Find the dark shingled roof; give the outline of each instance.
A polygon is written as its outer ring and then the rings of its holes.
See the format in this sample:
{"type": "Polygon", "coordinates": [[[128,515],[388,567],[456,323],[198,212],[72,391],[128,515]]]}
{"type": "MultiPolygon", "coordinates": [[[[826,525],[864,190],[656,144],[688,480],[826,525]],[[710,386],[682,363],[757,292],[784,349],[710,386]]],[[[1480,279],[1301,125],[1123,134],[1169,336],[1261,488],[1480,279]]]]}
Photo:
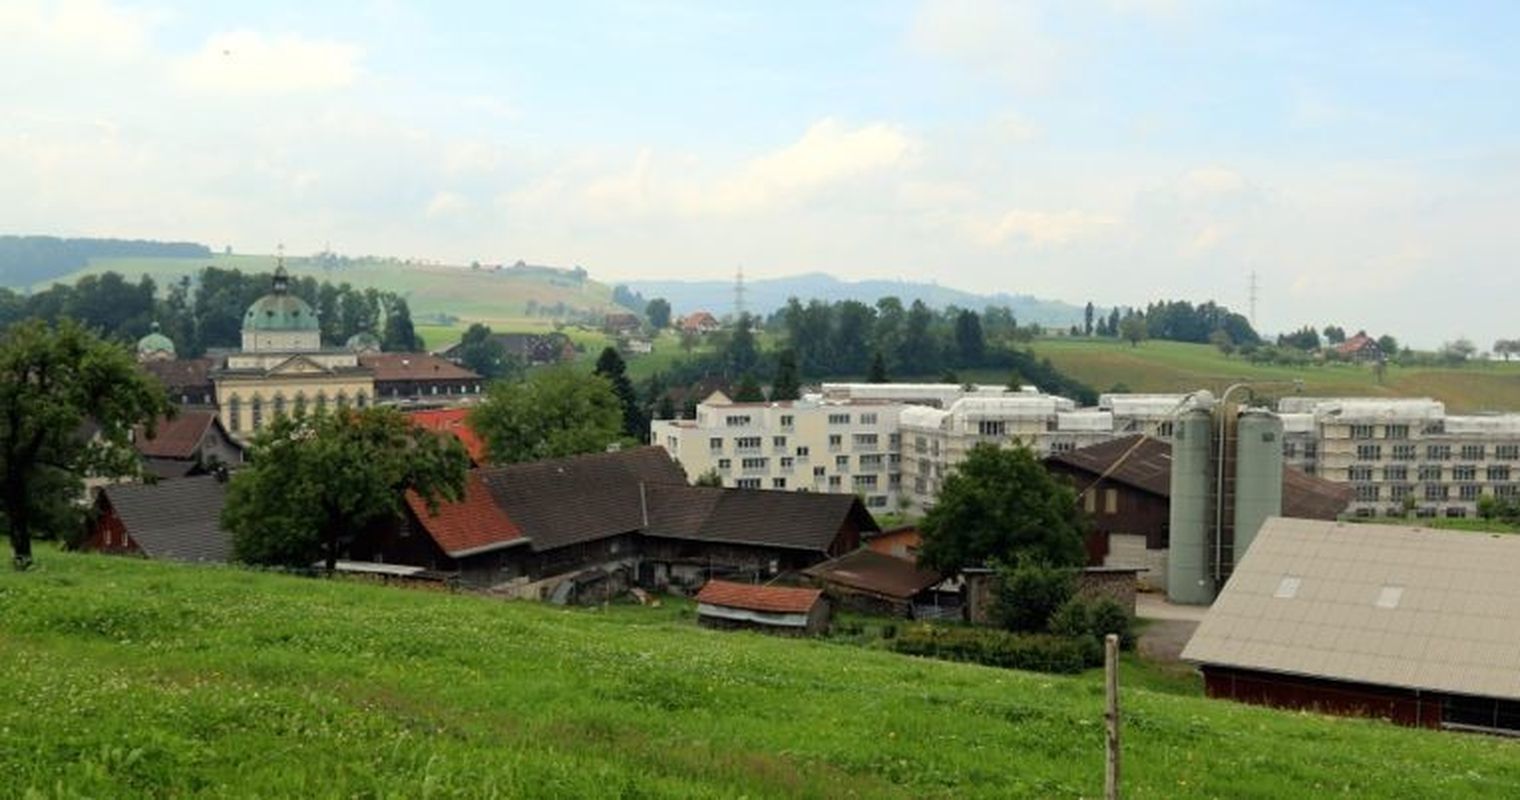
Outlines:
{"type": "Polygon", "coordinates": [[[133,446],[145,458],[191,459],[212,424],[217,424],[217,416],[213,410],[180,410],[173,419],[161,417],[156,420],[152,436],[148,435],[145,426],[137,426],[134,430],[133,446]]]}
{"type": "Polygon", "coordinates": [[[424,353],[370,353],[357,356],[361,366],[373,369],[375,381],[435,380],[448,379],[481,380],[481,375],[436,355],[424,353]]]}
{"type": "Polygon", "coordinates": [[[226,484],[213,475],[166,480],[155,484],[127,484],[106,486],[100,490],[122,522],[127,533],[149,558],[185,561],[226,562],[232,558],[232,539],[230,533],[222,529],[219,522],[226,495],[226,484]]]}
{"type": "Polygon", "coordinates": [[[478,472],[497,504],[528,538],[535,552],[641,530],[645,523],[642,485],[684,483],[684,472],[661,447],[642,447],[636,449],[484,468],[478,472]]]}
{"type": "Polygon", "coordinates": [[[646,534],[658,537],[757,545],[823,552],[828,551],[845,523],[853,518],[862,531],[880,530],[874,520],[855,495],[683,486],[647,486],[650,517],[646,534]]]}
{"type": "Polygon", "coordinates": [[[835,559],[805,569],[803,573],[822,582],[835,584],[893,598],[907,599],[939,583],[942,575],[932,570],[921,568],[911,561],[868,549],[861,549],[835,559]]]}
{"type": "MultiPolygon", "coordinates": [[[[1093,445],[1068,452],[1052,454],[1046,462],[1077,468],[1090,473],[1094,478],[1103,473],[1139,440],[1144,439],[1134,451],[1107,479],[1164,497],[1170,496],[1171,445],[1161,440],[1135,435],[1093,445]]],[[[1352,499],[1352,487],[1310,475],[1290,467],[1284,467],[1282,511],[1284,517],[1334,520],[1346,507],[1352,499]]],[[[1086,489],[1084,482],[1079,480],[1077,485],[1078,492],[1086,489]]]]}

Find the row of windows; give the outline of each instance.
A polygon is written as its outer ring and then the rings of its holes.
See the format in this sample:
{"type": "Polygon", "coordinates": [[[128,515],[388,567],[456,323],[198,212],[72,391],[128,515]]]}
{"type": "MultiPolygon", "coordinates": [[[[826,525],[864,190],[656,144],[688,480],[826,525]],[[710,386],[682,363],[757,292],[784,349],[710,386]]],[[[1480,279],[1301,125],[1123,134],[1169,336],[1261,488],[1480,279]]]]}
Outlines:
{"type": "MultiPolygon", "coordinates": [[[[1481,473],[1488,482],[1508,482],[1514,473],[1509,465],[1488,465],[1481,473]]],[[[1479,468],[1475,465],[1455,465],[1450,468],[1450,481],[1475,481],[1479,479],[1479,468]]],[[[1352,465],[1347,472],[1347,480],[1354,482],[1372,481],[1378,472],[1370,465],[1352,465]]],[[[1381,468],[1381,476],[1383,481],[1401,481],[1408,480],[1410,467],[1403,465],[1389,465],[1381,468]]],[[[1441,481],[1446,470],[1440,465],[1420,465],[1417,472],[1418,480],[1426,482],[1441,481]]]]}
{"type": "MultiPolygon", "coordinates": [[[[859,468],[863,471],[880,471],[886,466],[897,467],[901,460],[899,455],[866,454],[858,456],[859,468]]],[[[741,468],[745,470],[768,470],[771,458],[762,456],[741,458],[741,468]]],[[[848,471],[850,467],[850,455],[837,455],[834,461],[835,469],[842,471],[848,471]]],[[[799,459],[789,456],[782,456],[777,459],[778,466],[784,469],[792,469],[799,459]]],[[[722,471],[732,470],[733,460],[725,457],[717,459],[717,470],[722,471]]],[[[822,475],[826,469],[823,465],[814,467],[815,475],[822,475]]],[[[803,458],[804,463],[808,460],[803,458]]]]}
{"type": "MultiPolygon", "coordinates": [[[[1385,498],[1395,501],[1401,501],[1416,496],[1415,487],[1408,484],[1393,484],[1384,486],[1379,484],[1359,484],[1354,486],[1355,499],[1359,502],[1375,502],[1385,498]]],[[[1423,489],[1419,494],[1427,501],[1449,500],[1452,496],[1452,486],[1448,484],[1423,484],[1423,489]]],[[[1484,487],[1479,484],[1460,484],[1456,486],[1456,499],[1468,502],[1476,501],[1482,496],[1484,487]]],[[[1517,487],[1511,484],[1490,487],[1495,497],[1512,498],[1517,496],[1517,487]]]]}
{"type": "MultiPolygon", "coordinates": [[[[1384,439],[1408,439],[1410,434],[1410,426],[1406,424],[1392,424],[1384,426],[1384,439]]],[[[1370,439],[1374,438],[1376,426],[1369,424],[1353,424],[1350,429],[1351,439],[1370,439]]]]}
{"type": "MultiPolygon", "coordinates": [[[[1461,445],[1457,452],[1461,461],[1484,461],[1488,451],[1487,446],[1480,444],[1461,445]]],[[[1382,444],[1364,444],[1356,445],[1356,458],[1360,461],[1373,461],[1382,460],[1384,451],[1382,444]]],[[[1425,460],[1440,461],[1452,460],[1453,448],[1448,444],[1430,444],[1425,447],[1425,460]]],[[[1391,460],[1402,461],[1411,461],[1416,459],[1418,451],[1417,446],[1412,444],[1392,445],[1390,449],[1391,460]]],[[[1493,450],[1494,460],[1505,461],[1520,460],[1520,445],[1496,445],[1493,450]]]]}
{"type": "MultiPolygon", "coordinates": [[[[233,393],[228,402],[229,427],[232,432],[239,432],[242,428],[242,396],[233,393]]],[[[250,413],[250,430],[256,431],[262,428],[264,420],[264,403],[262,395],[255,394],[249,403],[250,413]]],[[[287,407],[287,399],[283,393],[275,393],[272,398],[272,412],[276,417],[285,415],[287,407]]],[[[298,415],[306,413],[308,402],[305,392],[297,392],[292,401],[293,412],[298,415]]],[[[318,391],[315,396],[314,407],[316,413],[326,413],[330,398],[325,391],[318,391]]],[[[369,399],[367,393],[361,391],[354,395],[353,401],[357,408],[367,407],[369,399]]],[[[346,408],[350,401],[346,391],[339,391],[334,399],[338,408],[346,408]]]]}

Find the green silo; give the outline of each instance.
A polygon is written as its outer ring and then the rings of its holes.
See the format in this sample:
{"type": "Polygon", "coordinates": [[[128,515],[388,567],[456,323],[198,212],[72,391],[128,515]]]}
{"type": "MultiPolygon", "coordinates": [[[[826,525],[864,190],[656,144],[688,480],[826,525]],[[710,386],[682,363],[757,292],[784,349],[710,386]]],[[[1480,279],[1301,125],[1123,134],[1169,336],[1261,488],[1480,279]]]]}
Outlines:
{"type": "Polygon", "coordinates": [[[1237,425],[1236,469],[1234,513],[1234,544],[1227,567],[1239,562],[1267,518],[1282,515],[1283,452],[1282,448],[1283,424],[1278,416],[1264,409],[1252,408],[1241,412],[1237,425]]]}
{"type": "Polygon", "coordinates": [[[1171,602],[1202,605],[1210,603],[1215,595],[1211,577],[1212,555],[1209,548],[1210,532],[1213,523],[1211,498],[1214,480],[1211,469],[1211,448],[1213,444],[1214,416],[1205,408],[1194,408],[1183,413],[1177,421],[1172,447],[1169,535],[1170,541],[1167,559],[1167,596],[1171,602]]]}

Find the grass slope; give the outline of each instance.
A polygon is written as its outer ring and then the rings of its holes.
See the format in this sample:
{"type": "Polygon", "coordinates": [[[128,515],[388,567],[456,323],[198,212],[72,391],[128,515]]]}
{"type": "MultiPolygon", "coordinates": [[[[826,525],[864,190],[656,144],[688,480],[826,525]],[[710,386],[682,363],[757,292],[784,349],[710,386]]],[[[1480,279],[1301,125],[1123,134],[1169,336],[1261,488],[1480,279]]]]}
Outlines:
{"type": "MultiPolygon", "coordinates": [[[[1059,678],[921,660],[839,644],[705,631],[677,615],[630,607],[588,612],[373,586],[44,551],[38,572],[0,575],[0,648],[6,667],[0,686],[0,770],[8,794],[124,797],[199,794],[240,796],[787,797],[1093,797],[1101,791],[1102,689],[1095,677],[1059,678]]],[[[1133,689],[1125,696],[1125,789],[1133,797],[1506,796],[1520,785],[1520,745],[1510,741],[1402,729],[1379,723],[1286,713],[1133,689]]]]}
{"type": "MultiPolygon", "coordinates": [[[[1238,380],[1303,382],[1305,395],[1429,396],[1447,403],[1449,411],[1520,410],[1520,363],[1480,362],[1459,368],[1403,367],[1389,365],[1384,383],[1379,384],[1370,366],[1339,364],[1298,368],[1252,364],[1240,357],[1226,357],[1212,346],[1160,341],[1144,341],[1137,347],[1109,340],[1075,339],[1050,339],[1037,341],[1033,347],[1036,354],[1050,359],[1057,368],[1103,391],[1119,382],[1138,392],[1188,391],[1199,388],[1220,389],[1238,380]]],[[[1266,393],[1277,395],[1293,392],[1290,385],[1265,388],[1266,393]]]]}

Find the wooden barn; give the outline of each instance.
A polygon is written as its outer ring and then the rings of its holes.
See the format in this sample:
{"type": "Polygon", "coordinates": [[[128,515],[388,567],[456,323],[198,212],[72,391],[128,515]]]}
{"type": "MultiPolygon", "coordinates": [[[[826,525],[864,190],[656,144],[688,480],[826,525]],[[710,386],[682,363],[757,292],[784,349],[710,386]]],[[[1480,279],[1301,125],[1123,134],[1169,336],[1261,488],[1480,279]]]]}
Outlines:
{"type": "Polygon", "coordinates": [[[698,621],[703,626],[724,629],[751,629],[787,635],[816,635],[827,631],[831,613],[829,602],[818,589],[747,584],[718,580],[707,581],[696,597],[698,621]]]}
{"type": "Polygon", "coordinates": [[[920,567],[912,561],[863,548],[802,570],[804,574],[823,590],[836,607],[862,613],[910,618],[960,619],[961,605],[959,592],[940,592],[935,589],[943,580],[937,571],[920,567]]]}
{"type": "Polygon", "coordinates": [[[1338,714],[1379,717],[1409,726],[1520,734],[1520,540],[1515,535],[1275,518],[1267,521],[1181,655],[1200,666],[1209,697],[1338,714]]]}
{"type": "Polygon", "coordinates": [[[137,555],[149,558],[195,562],[228,562],[233,555],[232,536],[220,526],[220,516],[226,500],[225,476],[202,475],[163,481],[155,484],[123,484],[103,486],[96,496],[94,519],[81,549],[112,553],[137,555]]]}
{"type": "MultiPolygon", "coordinates": [[[[1171,444],[1137,434],[1049,456],[1044,463],[1051,472],[1069,479],[1082,496],[1083,508],[1094,523],[1087,545],[1090,566],[1137,568],[1141,584],[1155,588],[1165,588],[1167,555],[1169,548],[1171,444]]],[[[1334,520],[1351,502],[1350,487],[1284,467],[1282,514],[1287,517],[1334,520]]]]}
{"type": "Polygon", "coordinates": [[[204,474],[219,467],[233,467],[243,462],[244,449],[230,437],[214,410],[187,409],[179,411],[174,417],[156,419],[151,436],[145,426],[136,426],[131,443],[141,457],[144,471],[150,475],[162,479],[204,474]]]}

